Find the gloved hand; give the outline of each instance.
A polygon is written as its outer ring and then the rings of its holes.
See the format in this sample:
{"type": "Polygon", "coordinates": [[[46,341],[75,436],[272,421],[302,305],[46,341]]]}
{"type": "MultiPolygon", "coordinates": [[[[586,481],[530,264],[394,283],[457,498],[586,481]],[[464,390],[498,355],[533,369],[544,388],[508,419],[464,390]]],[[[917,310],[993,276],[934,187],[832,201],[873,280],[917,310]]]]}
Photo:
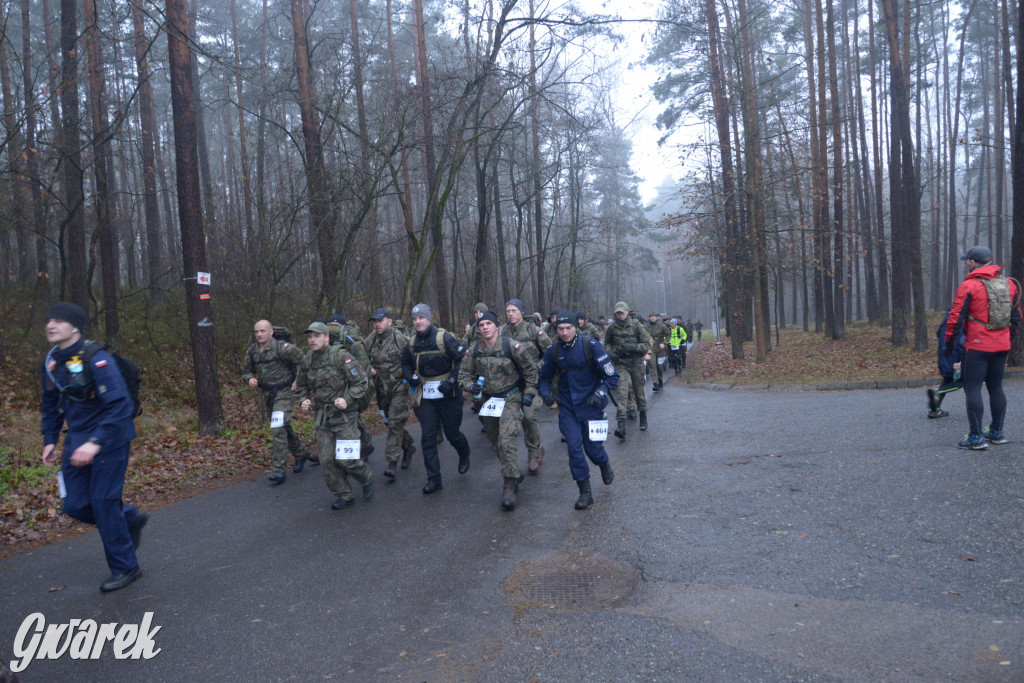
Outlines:
{"type": "Polygon", "coordinates": [[[634,343],[623,343],[621,346],[622,351],[626,353],[635,353],[638,349],[638,345],[634,343]]]}
{"type": "Polygon", "coordinates": [[[478,384],[473,384],[470,392],[473,397],[477,399],[481,397],[483,387],[478,384]]]}
{"type": "Polygon", "coordinates": [[[440,383],[438,389],[442,396],[446,397],[450,397],[454,394],[456,385],[455,381],[450,377],[440,383]]]}
{"type": "Polygon", "coordinates": [[[944,347],[944,355],[947,357],[951,357],[954,355],[955,345],[952,340],[946,340],[944,347]]]}
{"type": "Polygon", "coordinates": [[[546,406],[551,407],[556,403],[556,399],[551,393],[542,397],[543,402],[546,406]]]}
{"type": "Polygon", "coordinates": [[[419,377],[412,378],[414,379],[407,380],[409,387],[414,390],[420,386],[421,382],[419,377]]]}
{"type": "Polygon", "coordinates": [[[607,395],[606,391],[602,388],[598,388],[587,400],[591,408],[599,409],[603,407],[604,401],[607,395]]]}
{"type": "Polygon", "coordinates": [[[534,399],[534,396],[531,394],[524,394],[521,399],[521,403],[523,407],[531,407],[534,399]]]}

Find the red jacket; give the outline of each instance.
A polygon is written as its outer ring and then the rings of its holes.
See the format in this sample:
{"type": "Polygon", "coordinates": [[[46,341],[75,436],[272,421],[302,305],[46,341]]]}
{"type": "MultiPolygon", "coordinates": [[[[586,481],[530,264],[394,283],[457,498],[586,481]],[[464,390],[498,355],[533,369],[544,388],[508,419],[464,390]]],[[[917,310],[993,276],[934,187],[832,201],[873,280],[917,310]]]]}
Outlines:
{"type": "Polygon", "coordinates": [[[966,337],[965,349],[989,352],[1009,351],[1011,344],[1011,337],[1015,334],[1021,319],[1020,294],[1016,283],[1010,281],[1011,297],[1015,304],[1012,310],[1010,328],[990,330],[985,327],[989,319],[989,306],[987,292],[982,280],[994,278],[1001,273],[1001,266],[990,264],[977,268],[970,272],[958,288],[948,318],[945,335],[947,343],[952,339],[957,328],[963,320],[966,337]]]}

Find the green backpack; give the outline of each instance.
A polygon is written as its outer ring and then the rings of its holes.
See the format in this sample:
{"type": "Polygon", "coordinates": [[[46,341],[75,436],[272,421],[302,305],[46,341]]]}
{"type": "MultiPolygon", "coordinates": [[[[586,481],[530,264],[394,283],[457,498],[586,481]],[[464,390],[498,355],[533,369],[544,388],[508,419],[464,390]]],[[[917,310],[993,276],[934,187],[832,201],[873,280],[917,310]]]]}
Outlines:
{"type": "Polygon", "coordinates": [[[987,323],[968,315],[969,319],[984,325],[989,330],[1001,330],[1009,327],[1013,307],[1012,294],[1010,286],[1011,279],[1016,285],[1019,293],[1021,285],[1015,280],[1000,273],[997,277],[986,279],[981,279],[987,294],[989,314],[987,323]]]}

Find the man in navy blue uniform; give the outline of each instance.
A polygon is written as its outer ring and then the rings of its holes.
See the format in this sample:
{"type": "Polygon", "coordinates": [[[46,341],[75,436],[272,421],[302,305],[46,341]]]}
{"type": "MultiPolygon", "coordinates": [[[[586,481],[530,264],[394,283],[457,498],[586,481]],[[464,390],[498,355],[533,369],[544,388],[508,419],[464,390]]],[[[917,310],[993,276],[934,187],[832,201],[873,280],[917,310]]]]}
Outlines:
{"type": "Polygon", "coordinates": [[[564,310],[558,313],[554,325],[557,341],[548,348],[545,354],[539,376],[539,393],[546,405],[551,406],[557,401],[551,391],[553,378],[558,373],[559,428],[567,443],[571,473],[579,488],[579,497],[575,504],[575,509],[587,509],[593,502],[587,458],[600,468],[604,485],[611,485],[614,475],[602,440],[591,440],[590,421],[603,421],[605,437],[607,433],[607,422],[604,409],[619,379],[614,364],[598,340],[591,335],[579,335],[575,311],[564,310]]]}
{"type": "Polygon", "coordinates": [[[43,462],[50,466],[57,461],[56,445],[65,422],[68,428],[62,451],[60,476],[63,480],[64,514],[98,528],[111,575],[99,588],[104,592],[119,590],[141,576],[136,554],[142,528],[148,519],[147,514],[123,503],[122,494],[131,441],[136,435],[134,424],[135,406],[113,356],[103,349],[96,350],[82,337],[87,315],[78,305],[59,301],[46,315],[46,334],[48,342],[54,345],[45,358],[42,369],[42,432],[44,439],[43,462]]]}

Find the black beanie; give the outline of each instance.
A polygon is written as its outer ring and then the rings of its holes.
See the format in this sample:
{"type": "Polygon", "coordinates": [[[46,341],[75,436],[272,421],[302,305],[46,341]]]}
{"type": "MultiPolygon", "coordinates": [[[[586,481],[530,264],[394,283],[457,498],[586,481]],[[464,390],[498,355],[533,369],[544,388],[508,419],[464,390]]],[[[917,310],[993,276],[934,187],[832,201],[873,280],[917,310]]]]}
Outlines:
{"type": "Polygon", "coordinates": [[[555,323],[556,327],[562,324],[570,324],[578,328],[578,321],[576,312],[569,310],[558,311],[555,323]]]}
{"type": "Polygon", "coordinates": [[[496,325],[499,325],[499,321],[497,316],[495,312],[491,310],[483,311],[477,321],[478,326],[480,321],[488,320],[492,322],[496,325]]]}
{"type": "Polygon", "coordinates": [[[76,304],[62,301],[55,304],[50,308],[46,315],[46,320],[54,319],[64,321],[71,324],[80,331],[86,327],[87,317],[85,311],[76,304]]]}

